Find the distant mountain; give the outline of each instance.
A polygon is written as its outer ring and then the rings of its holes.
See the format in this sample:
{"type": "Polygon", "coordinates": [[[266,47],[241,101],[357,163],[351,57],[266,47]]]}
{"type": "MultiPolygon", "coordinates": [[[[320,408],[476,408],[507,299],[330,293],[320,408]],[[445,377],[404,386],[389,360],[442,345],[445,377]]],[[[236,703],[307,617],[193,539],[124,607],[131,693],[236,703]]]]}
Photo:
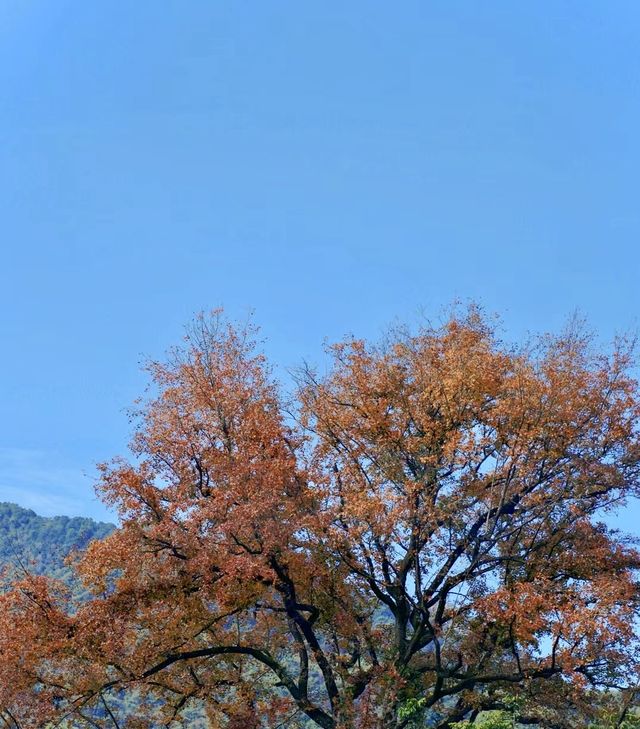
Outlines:
{"type": "Polygon", "coordinates": [[[113,524],[97,522],[89,518],[60,516],[52,517],[43,517],[30,510],[11,503],[0,502],[0,567],[8,566],[20,569],[22,565],[37,574],[44,574],[64,580],[69,581],[71,572],[63,561],[72,551],[85,549],[91,540],[104,538],[116,528],[113,524]]]}

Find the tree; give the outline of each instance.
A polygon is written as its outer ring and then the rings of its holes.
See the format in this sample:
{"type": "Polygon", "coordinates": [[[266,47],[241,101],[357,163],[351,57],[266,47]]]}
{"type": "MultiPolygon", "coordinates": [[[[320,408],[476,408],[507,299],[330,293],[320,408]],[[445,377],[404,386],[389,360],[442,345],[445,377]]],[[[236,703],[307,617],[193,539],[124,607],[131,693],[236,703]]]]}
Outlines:
{"type": "Polygon", "coordinates": [[[582,727],[597,718],[597,708],[638,685],[637,607],[640,554],[630,541],[604,524],[599,516],[638,494],[640,469],[639,400],[628,347],[622,341],[610,356],[599,354],[578,326],[517,348],[505,346],[483,316],[473,309],[436,328],[390,333],[381,346],[353,339],[331,347],[332,365],[322,378],[308,368],[298,373],[295,398],[286,404],[255,341],[253,328],[234,329],[217,316],[200,318],[167,362],[150,365],[154,391],[140,403],[130,459],[103,465],[99,494],[120,512],[121,528],[90,546],[74,567],[94,596],[87,602],[73,606],[61,586],[41,578],[25,578],[0,597],[0,704],[6,727],[36,727],[63,716],[81,726],[142,726],[160,721],[181,723],[190,707],[202,706],[214,727],[317,726],[324,729],[470,726],[477,721],[513,722],[549,728],[582,727]],[[114,713],[112,698],[124,689],[135,690],[143,703],[129,725],[114,713]]]}

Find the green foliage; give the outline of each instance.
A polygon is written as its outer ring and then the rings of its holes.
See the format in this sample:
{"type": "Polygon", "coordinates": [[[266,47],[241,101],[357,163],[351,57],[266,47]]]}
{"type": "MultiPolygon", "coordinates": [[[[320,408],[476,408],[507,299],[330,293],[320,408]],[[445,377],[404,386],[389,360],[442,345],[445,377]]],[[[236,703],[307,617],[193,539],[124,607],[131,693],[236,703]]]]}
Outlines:
{"type": "Polygon", "coordinates": [[[408,699],[403,703],[398,712],[398,718],[402,721],[406,721],[408,720],[412,723],[421,717],[426,704],[426,697],[417,698],[413,697],[408,699]]]}
{"type": "Polygon", "coordinates": [[[452,729],[513,729],[517,726],[515,718],[511,712],[499,710],[500,711],[490,711],[482,713],[474,723],[466,720],[451,724],[452,729]]]}
{"type": "Polygon", "coordinates": [[[523,706],[523,701],[521,697],[516,696],[506,693],[499,692],[495,697],[506,709],[484,711],[478,716],[474,722],[465,720],[451,724],[452,729],[514,729],[519,726],[517,719],[520,712],[523,706]]]}
{"type": "Polygon", "coordinates": [[[619,713],[615,712],[611,712],[610,714],[606,715],[600,720],[594,724],[590,725],[589,729],[640,729],[640,714],[629,714],[620,722],[619,717],[619,713]]]}
{"type": "Polygon", "coordinates": [[[0,567],[6,567],[9,571],[9,575],[18,575],[26,570],[32,573],[46,575],[63,581],[72,587],[77,588],[70,569],[65,563],[65,558],[75,551],[83,551],[91,540],[103,538],[113,531],[114,525],[95,521],[89,518],[60,516],[54,517],[41,517],[31,510],[20,507],[14,504],[0,502],[0,567]]]}

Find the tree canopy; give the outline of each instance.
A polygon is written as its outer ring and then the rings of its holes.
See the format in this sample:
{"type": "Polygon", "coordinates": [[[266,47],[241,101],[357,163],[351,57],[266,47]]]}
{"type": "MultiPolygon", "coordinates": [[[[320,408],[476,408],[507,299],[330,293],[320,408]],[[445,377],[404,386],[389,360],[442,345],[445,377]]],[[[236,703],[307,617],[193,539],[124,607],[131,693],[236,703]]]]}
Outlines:
{"type": "Polygon", "coordinates": [[[149,367],[153,388],[139,404],[131,458],[103,464],[98,493],[120,513],[121,527],[92,544],[74,568],[93,596],[78,607],[61,584],[35,575],[16,582],[0,598],[0,715],[6,727],[39,727],[63,717],[79,726],[179,726],[189,708],[200,705],[214,727],[316,726],[325,729],[398,729],[411,726],[460,727],[509,714],[525,725],[559,729],[586,726],[614,704],[629,710],[640,678],[637,627],[639,553],[632,541],[607,526],[602,516],[638,494],[640,482],[639,396],[631,371],[631,348],[622,340],[605,356],[576,325],[559,336],[544,336],[517,347],[503,343],[488,319],[472,308],[437,327],[391,331],[379,345],[352,338],[329,348],[331,363],[324,375],[305,367],[295,375],[295,394],[285,397],[278,388],[251,327],[233,328],[219,315],[198,318],[181,347],[149,367]],[[130,688],[149,700],[136,718],[120,719],[108,708],[110,692],[130,688]]]}

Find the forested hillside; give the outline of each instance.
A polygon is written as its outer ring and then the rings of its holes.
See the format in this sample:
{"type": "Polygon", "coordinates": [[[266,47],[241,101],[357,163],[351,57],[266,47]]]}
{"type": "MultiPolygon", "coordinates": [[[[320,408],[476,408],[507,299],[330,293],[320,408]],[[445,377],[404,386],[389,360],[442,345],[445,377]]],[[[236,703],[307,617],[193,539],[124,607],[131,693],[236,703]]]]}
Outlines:
{"type": "Polygon", "coordinates": [[[46,574],[67,581],[70,577],[70,569],[64,564],[65,557],[75,550],[83,550],[91,540],[104,537],[115,528],[112,524],[97,522],[89,518],[60,516],[52,517],[43,517],[30,510],[11,503],[0,503],[0,565],[20,569],[24,567],[37,574],[46,574]]]}

